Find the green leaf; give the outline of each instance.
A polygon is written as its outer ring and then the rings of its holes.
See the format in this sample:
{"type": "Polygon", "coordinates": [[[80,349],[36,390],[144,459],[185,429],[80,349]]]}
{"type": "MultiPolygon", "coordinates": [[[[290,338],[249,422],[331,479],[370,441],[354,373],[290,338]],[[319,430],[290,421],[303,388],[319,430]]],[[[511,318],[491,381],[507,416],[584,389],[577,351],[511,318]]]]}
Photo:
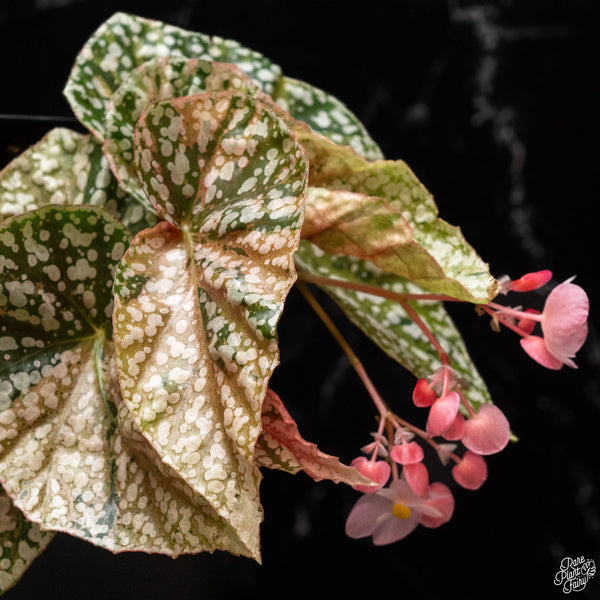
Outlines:
{"type": "Polygon", "coordinates": [[[97,136],[103,140],[105,127],[104,121],[111,97],[134,69],[150,59],[158,57],[184,57],[225,62],[234,62],[268,92],[272,90],[273,83],[279,75],[279,68],[258,53],[242,47],[236,42],[189,31],[163,23],[123,13],[116,13],[95,32],[86,43],[77,58],[64,91],[65,96],[79,120],[97,136]]]}
{"type": "Polygon", "coordinates": [[[316,481],[330,480],[336,483],[345,483],[352,486],[357,485],[368,485],[372,482],[359,473],[355,468],[344,465],[337,458],[321,452],[316,445],[303,439],[299,432],[296,424],[279,397],[272,390],[268,390],[263,404],[262,417],[263,429],[255,450],[255,460],[259,466],[283,470],[293,474],[302,470],[316,481]]]}
{"type": "MultiPolygon", "coordinates": [[[[327,285],[324,290],[339,304],[348,318],[385,352],[417,377],[428,377],[441,366],[437,353],[431,344],[398,303],[381,297],[327,285]]],[[[405,279],[382,271],[369,262],[350,256],[327,254],[314,245],[303,240],[295,257],[299,272],[372,286],[402,294],[424,293],[421,288],[405,279]]],[[[451,363],[459,378],[464,379],[463,391],[467,400],[476,408],[482,403],[492,401],[489,392],[471,359],[460,334],[441,303],[436,301],[411,302],[411,304],[449,355],[451,363]]]]}
{"type": "Polygon", "coordinates": [[[309,183],[311,187],[325,188],[329,193],[316,190],[308,194],[307,202],[314,200],[318,205],[307,211],[305,226],[320,231],[325,226],[330,228],[328,234],[322,237],[324,249],[333,251],[339,244],[341,252],[351,252],[360,258],[367,257],[385,271],[407,278],[427,290],[470,302],[486,304],[496,295],[497,285],[488,268],[464,238],[460,230],[438,218],[438,212],[432,197],[403,161],[383,161],[369,162],[357,155],[351,148],[337,146],[325,138],[302,127],[295,127],[295,132],[306,151],[311,165],[309,183]],[[332,205],[334,213],[348,230],[348,222],[358,219],[353,225],[354,237],[360,230],[360,246],[340,243],[342,231],[328,213],[328,204],[332,205]],[[362,195],[365,206],[359,210],[360,197],[336,193],[344,191],[362,195]],[[382,253],[380,240],[391,246],[382,253]],[[408,235],[407,222],[412,231],[412,239],[408,235]],[[378,249],[373,256],[374,245],[378,249]],[[349,204],[344,208],[344,199],[349,204]]]}
{"type": "Polygon", "coordinates": [[[0,349],[4,360],[0,369],[0,478],[6,490],[29,519],[50,530],[63,531],[113,551],[138,550],[173,555],[219,549],[259,558],[257,547],[247,549],[227,523],[159,457],[136,427],[121,398],[119,387],[111,375],[114,352],[110,337],[112,306],[112,275],[130,236],[122,226],[100,208],[49,206],[7,221],[0,231],[0,349]]]}
{"type": "MultiPolygon", "coordinates": [[[[306,83],[282,76],[280,67],[259,53],[244,47],[235,41],[188,31],[171,25],[123,13],[115,13],[88,40],[77,58],[64,91],[65,96],[79,120],[99,138],[104,140],[106,128],[105,117],[110,107],[111,97],[135,68],[151,59],[168,57],[175,58],[181,57],[235,64],[296,119],[307,122],[312,128],[338,143],[351,145],[357,152],[371,160],[382,158],[381,152],[358,119],[342,102],[325,92],[306,83]]],[[[189,91],[182,95],[194,94],[189,91]]]]}
{"type": "Polygon", "coordinates": [[[383,158],[381,151],[358,118],[339,100],[326,92],[307,83],[283,76],[279,80],[272,96],[277,103],[294,118],[309,125],[311,129],[323,135],[338,145],[349,145],[360,155],[369,160],[378,160],[383,158]]]}
{"type": "Polygon", "coordinates": [[[102,153],[101,145],[89,135],[83,135],[67,129],[57,128],[52,130],[8,165],[0,174],[0,222],[7,218],[50,204],[88,204],[102,206],[134,232],[156,223],[156,216],[145,209],[134,199],[120,190],[102,153]]]}
{"type": "Polygon", "coordinates": [[[270,376],[279,360],[276,329],[286,295],[295,279],[293,256],[299,241],[308,168],[301,148],[280,119],[252,97],[222,91],[152,103],[140,117],[135,136],[137,163],[143,188],[159,214],[169,220],[137,235],[119,266],[115,281],[115,314],[116,363],[125,403],[134,417],[136,426],[151,443],[163,462],[175,470],[233,529],[252,554],[258,552],[258,529],[262,516],[258,496],[260,473],[253,460],[254,448],[261,429],[261,406],[270,376]]]}
{"type": "Polygon", "coordinates": [[[253,94],[257,94],[261,89],[235,65],[184,58],[165,57],[150,60],[132,71],[130,75],[112,96],[106,117],[104,150],[122,188],[145,204],[148,200],[141,187],[134,161],[134,132],[136,124],[146,106],[156,101],[214,91],[231,90],[253,94]]]}
{"type": "Polygon", "coordinates": [[[18,581],[29,566],[49,544],[55,533],[41,531],[38,525],[27,520],[15,506],[0,486],[0,594],[4,593],[18,581]]]}
{"type": "MultiPolygon", "coordinates": [[[[206,242],[225,238],[228,233],[256,229],[262,232],[281,231],[284,240],[286,229],[295,233],[303,213],[298,199],[304,196],[307,167],[304,152],[283,122],[263,104],[248,96],[225,91],[178,98],[152,104],[140,117],[135,136],[136,164],[144,192],[159,215],[179,227],[188,228],[206,242]]],[[[259,245],[249,250],[251,254],[264,253],[259,245]]]]}

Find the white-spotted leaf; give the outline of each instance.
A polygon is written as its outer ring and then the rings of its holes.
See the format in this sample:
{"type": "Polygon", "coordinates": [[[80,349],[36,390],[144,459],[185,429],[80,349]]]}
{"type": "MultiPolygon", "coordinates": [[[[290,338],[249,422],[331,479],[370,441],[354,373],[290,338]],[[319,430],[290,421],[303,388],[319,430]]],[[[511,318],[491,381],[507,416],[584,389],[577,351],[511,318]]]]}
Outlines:
{"type": "Polygon", "coordinates": [[[105,132],[105,117],[111,97],[134,69],[149,60],[158,57],[183,57],[224,62],[234,62],[255,80],[264,85],[265,91],[270,91],[279,74],[279,69],[259,53],[243,48],[236,42],[189,31],[160,22],[123,13],[116,13],[102,24],[86,43],[77,58],[64,91],[65,96],[79,120],[102,140],[105,132]]]}
{"type": "MultiPolygon", "coordinates": [[[[417,377],[427,377],[436,371],[441,365],[438,354],[424,334],[396,301],[365,293],[333,286],[324,286],[325,291],[339,304],[348,318],[389,355],[417,377]]],[[[314,245],[303,240],[295,257],[299,272],[375,287],[401,294],[425,293],[422,289],[408,280],[382,271],[369,262],[350,256],[328,254],[314,245]]],[[[489,392],[471,359],[462,338],[441,302],[433,301],[424,301],[410,303],[448,354],[458,377],[464,380],[463,393],[472,406],[477,407],[482,403],[492,401],[489,392]]]]}
{"type": "MultiPolygon", "coordinates": [[[[135,134],[135,159],[142,187],[148,199],[159,215],[179,227],[186,227],[207,239],[224,238],[229,231],[235,232],[252,230],[269,231],[281,230],[284,234],[291,224],[295,227],[298,221],[298,198],[304,195],[306,164],[304,152],[286,126],[266,105],[249,96],[227,91],[190,96],[154,103],[147,108],[139,119],[135,134]]],[[[261,253],[260,244],[252,250],[261,253]]]]}
{"type": "Polygon", "coordinates": [[[299,241],[308,168],[301,148],[281,120],[266,107],[249,96],[220,91],[151,104],[142,115],[136,129],[136,156],[143,187],[156,211],[168,220],[137,235],[121,262],[116,274],[114,319],[117,368],[124,400],[140,430],[166,465],[170,467],[226,521],[249,551],[256,552],[262,515],[258,495],[260,472],[252,457],[261,428],[261,407],[270,375],[279,361],[276,327],[288,292],[295,279],[293,256],[299,241]]]}
{"type": "Polygon", "coordinates": [[[27,520],[23,515],[13,504],[11,500],[0,486],[0,595],[15,584],[20,579],[24,572],[35,559],[47,546],[54,536],[54,532],[41,531],[39,525],[27,520]]]}
{"type": "Polygon", "coordinates": [[[324,188],[328,192],[315,190],[307,195],[307,203],[315,201],[315,207],[308,209],[305,225],[309,231],[322,232],[314,241],[328,251],[352,254],[360,258],[368,258],[384,271],[409,279],[426,290],[471,302],[485,304],[493,298],[497,291],[497,283],[490,274],[488,267],[465,240],[459,229],[438,218],[438,211],[431,195],[403,161],[367,161],[348,147],[339,146],[304,127],[293,127],[295,132],[306,151],[311,165],[309,183],[311,187],[324,188]],[[360,232],[362,248],[358,248],[354,240],[342,240],[345,231],[330,218],[327,206],[328,202],[347,231],[355,217],[360,221],[351,225],[355,235],[360,232]],[[359,198],[362,194],[365,206],[357,210],[359,198]],[[390,246],[382,251],[380,239],[390,246]],[[344,196],[348,201],[348,208],[344,208],[344,196]]]}
{"type": "Polygon", "coordinates": [[[0,230],[0,346],[4,361],[0,369],[0,478],[5,489],[29,520],[48,530],[63,531],[115,552],[135,550],[176,555],[219,549],[259,558],[258,544],[249,547],[197,492],[190,488],[173,469],[163,463],[135,426],[132,415],[124,405],[110,365],[114,352],[110,338],[112,307],[112,274],[130,238],[126,230],[102,209],[89,207],[48,207],[8,220],[0,230]]]}
{"type": "MultiPolygon", "coordinates": [[[[123,13],[116,13],[98,28],[87,41],[77,58],[64,91],[65,96],[79,120],[100,139],[105,138],[106,120],[112,96],[135,68],[154,58],[185,58],[235,64],[296,119],[307,122],[312,129],[329,137],[337,143],[351,146],[360,154],[371,160],[382,158],[381,152],[358,119],[342,102],[325,92],[306,83],[282,76],[280,67],[259,53],[244,47],[235,41],[188,31],[168,24],[123,13]]],[[[190,95],[191,91],[180,95],[190,95]]]]}
{"type": "Polygon", "coordinates": [[[133,232],[156,224],[156,215],[151,211],[146,210],[139,202],[120,189],[103,155],[101,146],[91,135],[85,135],[63,128],[57,128],[52,130],[8,165],[0,174],[0,221],[49,204],[90,204],[104,207],[133,232]]]}
{"type": "Polygon", "coordinates": [[[136,124],[144,109],[150,104],[156,101],[208,92],[227,90],[235,90],[243,93],[256,94],[260,91],[258,85],[235,65],[180,57],[164,57],[153,59],[132,70],[129,76],[113,95],[106,116],[104,150],[121,187],[144,203],[148,202],[141,188],[134,162],[134,133],[136,124]]]}
{"type": "Polygon", "coordinates": [[[360,155],[369,160],[378,160],[383,158],[381,151],[358,118],[339,100],[326,92],[307,83],[288,77],[282,76],[278,82],[276,89],[272,95],[274,100],[286,111],[296,119],[309,125],[311,129],[323,135],[337,144],[350,146],[360,155]]]}
{"type": "Polygon", "coordinates": [[[352,486],[357,485],[368,485],[372,482],[359,473],[355,468],[344,465],[335,457],[321,452],[315,444],[308,442],[300,435],[297,425],[285,407],[278,395],[268,389],[263,406],[262,419],[263,429],[255,450],[255,460],[259,466],[282,470],[294,474],[302,470],[316,481],[325,480],[330,480],[336,483],[345,483],[352,486]]]}

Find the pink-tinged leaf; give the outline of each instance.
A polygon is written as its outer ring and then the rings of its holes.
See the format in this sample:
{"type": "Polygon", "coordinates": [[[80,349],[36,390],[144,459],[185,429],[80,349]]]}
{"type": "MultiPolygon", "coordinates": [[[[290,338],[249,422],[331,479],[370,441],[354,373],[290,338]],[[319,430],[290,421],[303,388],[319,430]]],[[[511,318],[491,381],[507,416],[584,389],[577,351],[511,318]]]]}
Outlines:
{"type": "Polygon", "coordinates": [[[150,104],[140,119],[136,131],[136,155],[143,187],[152,205],[169,220],[138,234],[121,262],[116,274],[114,320],[117,368],[124,400],[137,426],[164,463],[168,465],[227,522],[251,555],[258,554],[261,510],[258,494],[260,471],[254,461],[254,449],[261,430],[261,409],[269,378],[279,359],[276,329],[285,299],[296,277],[293,256],[299,242],[307,168],[302,150],[280,119],[252,97],[222,91],[150,104]]]}
{"type": "Polygon", "coordinates": [[[140,183],[134,161],[134,132],[136,124],[144,109],[150,104],[157,101],[207,92],[214,92],[226,90],[264,96],[257,84],[235,65],[181,57],[160,57],[151,60],[135,68],[112,96],[105,119],[104,143],[103,147],[112,169],[119,181],[122,188],[145,204],[147,200],[140,183]]]}
{"type": "MultiPolygon", "coordinates": [[[[0,481],[16,506],[32,524],[29,535],[32,542],[45,540],[38,530],[63,531],[114,552],[131,551],[158,552],[174,556],[218,549],[259,558],[258,550],[242,544],[232,528],[174,469],[163,463],[148,441],[139,433],[112,376],[113,345],[110,341],[112,306],[112,276],[122,253],[131,239],[126,229],[99,207],[51,205],[7,220],[0,228],[0,336],[3,360],[0,364],[0,481]]],[[[16,562],[11,566],[3,556],[0,568],[18,574],[20,555],[34,557],[35,546],[28,548],[24,540],[9,551],[16,562]]],[[[23,533],[30,527],[23,522],[23,533]]]]}
{"type": "Polygon", "coordinates": [[[315,238],[315,243],[332,252],[337,246],[343,253],[368,259],[383,271],[406,278],[427,290],[471,302],[487,303],[497,294],[497,283],[490,274],[488,267],[465,240],[459,229],[438,218],[438,211],[431,195],[404,162],[379,160],[370,163],[348,147],[338,145],[298,124],[293,129],[307,153],[311,165],[305,227],[308,233],[321,231],[323,220],[328,211],[325,205],[313,211],[309,205],[313,200],[321,205],[331,203],[335,214],[342,217],[339,225],[328,224],[329,229],[315,238]],[[361,212],[356,213],[356,206],[362,195],[365,205],[361,212]],[[344,235],[347,230],[352,232],[353,239],[343,241],[344,235]],[[343,203],[344,198],[349,204],[348,210],[344,212],[343,203]],[[328,193],[313,189],[326,188],[328,193]],[[358,223],[352,225],[355,213],[358,223]],[[362,228],[359,239],[355,233],[362,228]],[[374,219],[367,218],[372,210],[374,219]],[[313,213],[317,222],[311,222],[313,213]],[[366,230],[362,227],[365,222],[368,226],[366,230]]]}
{"type": "Polygon", "coordinates": [[[263,429],[255,454],[255,459],[260,466],[281,469],[294,473],[303,470],[316,481],[325,480],[331,480],[337,483],[345,483],[352,486],[362,485],[371,486],[371,480],[361,474],[356,468],[347,466],[339,462],[338,458],[326,454],[320,451],[314,443],[307,442],[300,434],[297,425],[285,407],[278,395],[269,389],[263,405],[262,421],[263,429]]]}

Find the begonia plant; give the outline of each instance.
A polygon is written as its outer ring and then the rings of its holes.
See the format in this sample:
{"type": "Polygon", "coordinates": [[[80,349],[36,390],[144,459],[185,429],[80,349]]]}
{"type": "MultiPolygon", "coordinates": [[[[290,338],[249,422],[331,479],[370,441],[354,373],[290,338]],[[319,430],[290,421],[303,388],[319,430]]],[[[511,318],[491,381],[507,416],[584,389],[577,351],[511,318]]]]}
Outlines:
{"type": "Polygon", "coordinates": [[[258,493],[264,467],[352,485],[360,496],[347,521],[346,534],[354,538],[373,536],[374,544],[392,544],[418,527],[439,527],[451,518],[456,501],[445,482],[430,482],[424,447],[431,446],[456,483],[468,490],[479,489],[489,475],[485,456],[501,451],[513,436],[507,418],[493,401],[443,303],[465,302],[520,335],[524,351],[550,370],[569,366],[587,336],[588,301],[585,292],[570,279],[552,289],[542,312],[497,303],[496,294],[523,293],[550,283],[550,271],[497,280],[457,228],[440,219],[433,198],[403,161],[384,158],[364,127],[342,103],[324,91],[286,76],[271,60],[233,42],[119,12],[95,31],[78,55],[63,93],[89,134],[55,128],[0,172],[0,592],[12,586],[57,532],[64,532],[115,552],[139,550],[173,556],[221,550],[261,561],[259,530],[264,516],[258,493]],[[279,361],[277,327],[288,293],[295,284],[346,353],[375,406],[373,422],[365,425],[365,448],[348,448],[349,466],[305,440],[269,380],[279,361]],[[389,405],[312,291],[314,285],[328,294],[352,323],[417,379],[411,401],[424,412],[421,425],[403,419],[401,401],[389,405]]]}

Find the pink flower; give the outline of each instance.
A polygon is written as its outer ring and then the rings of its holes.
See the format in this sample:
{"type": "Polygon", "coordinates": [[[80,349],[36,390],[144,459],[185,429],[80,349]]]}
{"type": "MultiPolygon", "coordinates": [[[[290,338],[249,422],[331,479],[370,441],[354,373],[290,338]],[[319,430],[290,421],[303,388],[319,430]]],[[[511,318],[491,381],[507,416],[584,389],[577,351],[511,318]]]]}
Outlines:
{"type": "Polygon", "coordinates": [[[403,474],[412,491],[420,497],[426,497],[429,490],[429,477],[428,470],[422,462],[415,463],[404,465],[403,474]]]}
{"type": "Polygon", "coordinates": [[[536,272],[528,273],[520,278],[511,282],[509,290],[517,292],[526,292],[538,289],[549,282],[552,277],[552,272],[548,270],[544,270],[536,272]]]}
{"type": "Polygon", "coordinates": [[[448,392],[447,394],[437,399],[431,406],[426,426],[427,432],[430,436],[435,436],[443,434],[453,423],[458,413],[460,402],[460,396],[455,392],[448,392]]]}
{"type": "Polygon", "coordinates": [[[426,379],[420,378],[416,384],[413,393],[413,402],[418,407],[428,407],[432,405],[438,397],[436,393],[426,379]]]}
{"type": "Polygon", "coordinates": [[[487,465],[483,457],[468,450],[463,456],[460,462],[452,468],[452,475],[458,484],[467,489],[475,490],[480,488],[487,478],[487,465]]]}
{"type": "Polygon", "coordinates": [[[356,468],[361,474],[378,484],[373,486],[361,485],[354,486],[355,490],[368,494],[376,492],[387,483],[391,472],[391,467],[386,461],[376,461],[370,460],[365,457],[357,457],[351,462],[351,466],[356,468]]]}
{"type": "Polygon", "coordinates": [[[470,450],[476,454],[487,455],[496,453],[502,450],[508,443],[510,436],[510,426],[508,421],[500,409],[496,406],[492,404],[482,404],[477,413],[470,417],[465,423],[464,430],[461,440],[464,445],[470,450]]]}
{"type": "Polygon", "coordinates": [[[426,497],[418,497],[404,480],[396,480],[387,488],[381,489],[377,493],[362,496],[357,502],[350,513],[346,522],[346,535],[355,539],[372,536],[374,545],[383,545],[393,543],[407,536],[420,524],[431,528],[440,526],[451,518],[454,507],[454,500],[450,491],[444,484],[437,482],[430,486],[426,497]]]}
{"type": "Polygon", "coordinates": [[[417,442],[413,441],[412,442],[399,444],[394,445],[391,450],[390,455],[393,460],[398,463],[404,465],[420,462],[424,457],[424,452],[421,446],[417,442]]]}
{"type": "Polygon", "coordinates": [[[588,330],[587,322],[589,311],[589,302],[586,292],[579,286],[571,283],[572,278],[554,288],[547,297],[543,312],[536,320],[540,320],[543,333],[543,338],[531,335],[523,338],[521,344],[524,350],[537,362],[548,368],[558,370],[564,364],[573,368],[578,368],[572,359],[583,344],[587,336],[588,330]]]}

